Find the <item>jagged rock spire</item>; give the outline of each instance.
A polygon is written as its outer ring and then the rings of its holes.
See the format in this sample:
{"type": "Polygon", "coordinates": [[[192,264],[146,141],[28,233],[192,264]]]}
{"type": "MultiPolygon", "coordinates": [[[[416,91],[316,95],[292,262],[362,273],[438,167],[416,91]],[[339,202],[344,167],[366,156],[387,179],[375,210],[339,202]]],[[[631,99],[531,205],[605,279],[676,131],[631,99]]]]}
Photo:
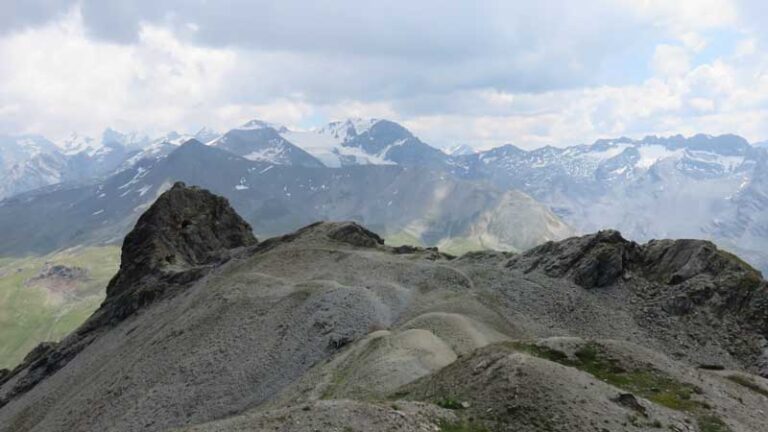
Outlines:
{"type": "MultiPolygon", "coordinates": [[[[147,281],[156,281],[170,275],[178,274],[225,260],[231,249],[247,246],[257,243],[248,223],[241,218],[230,205],[228,200],[203,189],[177,182],[172,188],[161,195],[156,201],[139,219],[135,227],[126,237],[123,244],[120,270],[110,282],[107,288],[107,304],[118,297],[141,297],[147,281]]],[[[134,298],[140,304],[147,299],[134,298]]]]}

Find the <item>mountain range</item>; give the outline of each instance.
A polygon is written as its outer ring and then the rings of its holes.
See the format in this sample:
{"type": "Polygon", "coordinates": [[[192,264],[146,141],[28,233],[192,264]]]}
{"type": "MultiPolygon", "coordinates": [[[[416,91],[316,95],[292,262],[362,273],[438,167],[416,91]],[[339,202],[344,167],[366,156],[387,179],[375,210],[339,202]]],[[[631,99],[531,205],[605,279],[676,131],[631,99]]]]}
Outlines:
{"type": "Polygon", "coordinates": [[[584,233],[608,227],[618,229],[631,238],[642,241],[658,238],[678,237],[708,239],[739,253],[764,270],[768,267],[766,248],[768,193],[765,177],[768,172],[768,154],[765,149],[753,147],[745,139],[732,135],[715,136],[697,135],[689,138],[681,137],[603,140],[593,144],[560,149],[548,147],[527,152],[511,145],[459,158],[455,172],[460,176],[489,179],[498,186],[516,188],[525,192],[551,208],[568,223],[584,233]]]}
{"type": "MultiPolygon", "coordinates": [[[[70,186],[58,185],[14,196],[0,203],[0,253],[11,255],[34,253],[38,254],[85,244],[106,244],[118,242],[133,225],[143,210],[177,180],[206,187],[227,197],[259,235],[277,235],[318,220],[354,220],[367,223],[390,238],[398,238],[405,243],[433,245],[463,250],[495,247],[520,251],[549,240],[560,239],[572,234],[572,230],[548,209],[521,192],[499,189],[485,182],[455,178],[447,172],[392,164],[330,168],[308,163],[313,160],[306,154],[288,151],[275,157],[285,165],[261,159],[252,160],[223,149],[220,140],[207,145],[191,139],[165,156],[141,159],[131,167],[91,184],[70,186]]],[[[253,143],[247,140],[224,140],[237,135],[229,133],[221,137],[224,142],[253,143]]],[[[289,148],[283,141],[274,144],[281,149],[289,148]]],[[[251,135],[262,139],[263,134],[258,130],[251,135]]],[[[243,151],[247,157],[255,145],[243,151]]],[[[230,147],[242,150],[243,146],[230,147]]]]}
{"type": "MultiPolygon", "coordinates": [[[[259,211],[293,214],[282,222],[258,222],[256,232],[271,235],[295,228],[315,217],[337,216],[378,227],[382,224],[371,214],[383,212],[379,207],[326,213],[319,207],[303,219],[296,214],[309,211],[301,206],[309,202],[285,204],[287,196],[270,190],[270,199],[259,204],[260,209],[241,207],[239,196],[255,193],[254,173],[273,165],[275,174],[292,171],[301,187],[312,189],[308,182],[329,187],[324,179],[313,177],[318,173],[340,168],[342,177],[363,171],[386,172],[417,170],[408,174],[413,188],[424,188],[429,178],[448,179],[444,191],[452,188],[447,184],[483,184],[495,195],[527,195],[555,214],[545,216],[550,222],[558,218],[576,233],[614,227],[636,241],[673,237],[709,239],[741,255],[762,269],[768,269],[768,212],[768,150],[734,135],[715,136],[622,138],[562,148],[546,147],[528,151],[510,144],[485,151],[474,151],[463,145],[445,152],[429,146],[401,125],[387,120],[353,119],[331,123],[312,131],[297,131],[256,119],[220,135],[205,128],[194,135],[171,134],[153,139],[137,134],[126,135],[107,130],[98,144],[77,137],[56,146],[41,137],[4,138],[5,142],[17,143],[2,155],[5,197],[48,185],[58,184],[52,193],[61,194],[75,186],[108,187],[111,178],[134,175],[168,157],[180,144],[194,138],[212,148],[221,149],[252,163],[251,172],[221,173],[227,181],[197,179],[192,175],[180,179],[205,186],[234,200],[236,206],[252,223],[259,211]],[[278,199],[280,210],[268,210],[278,199]],[[365,213],[370,220],[359,219],[365,213]]],[[[489,206],[478,207],[472,221],[461,215],[461,227],[443,226],[436,235],[421,222],[397,222],[383,232],[434,246],[447,238],[475,230],[481,212],[487,220],[489,206]]],[[[486,246],[520,248],[512,242],[495,239],[479,240],[476,235],[471,247],[486,246]]],[[[19,197],[0,206],[0,219],[19,214],[19,197]]],[[[384,186],[371,181],[365,196],[383,201],[384,186]]],[[[423,203],[392,200],[390,207],[398,205],[426,210],[423,203]]],[[[280,184],[265,182],[292,195],[289,180],[280,184]]],[[[66,245],[91,235],[86,223],[79,234],[66,245]]],[[[152,190],[157,195],[159,184],[143,184],[145,194],[152,190]]],[[[212,169],[189,174],[213,177],[212,169]]],[[[117,233],[124,234],[130,225],[131,218],[117,233]]],[[[274,175],[266,171],[260,174],[259,181],[274,175]]],[[[14,246],[5,246],[3,253],[16,251],[14,246]]],[[[540,239],[559,238],[551,232],[540,239]]],[[[143,205],[135,199],[134,208],[143,205]]],[[[166,184],[174,179],[168,174],[166,184]]],[[[321,194],[316,199],[328,199],[321,194]]]]}

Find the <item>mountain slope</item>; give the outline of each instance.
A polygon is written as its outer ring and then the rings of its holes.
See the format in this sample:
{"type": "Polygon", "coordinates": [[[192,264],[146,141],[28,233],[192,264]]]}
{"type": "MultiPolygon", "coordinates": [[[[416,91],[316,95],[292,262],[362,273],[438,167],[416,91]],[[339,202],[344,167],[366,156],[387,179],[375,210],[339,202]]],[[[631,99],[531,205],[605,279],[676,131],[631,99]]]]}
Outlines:
{"type": "Polygon", "coordinates": [[[291,131],[285,128],[280,129],[281,136],[311,153],[329,167],[336,167],[354,165],[375,165],[398,164],[404,166],[419,166],[434,169],[445,168],[448,157],[438,150],[424,143],[399,124],[387,120],[373,119],[350,119],[345,121],[333,122],[320,129],[309,131],[291,131]]]}
{"type": "Polygon", "coordinates": [[[121,270],[110,284],[106,301],[87,323],[60,344],[40,345],[16,370],[0,374],[0,431],[92,430],[155,431],[181,427],[197,431],[274,430],[309,431],[358,426],[362,430],[592,430],[598,425],[612,431],[649,431],[661,428],[696,432],[765,430],[766,419],[754,413],[768,409],[767,380],[748,372],[767,374],[765,344],[768,333],[768,285],[749,266],[703,241],[664,241],[638,245],[611,231],[546,244],[521,255],[485,251],[453,259],[434,250],[387,247],[379,236],[354,223],[318,223],[288,235],[257,242],[227,203],[199,189],[176,185],[145,213],[124,244],[121,270]]]}
{"type": "Polygon", "coordinates": [[[277,165],[261,161],[251,161],[215,147],[189,141],[164,158],[146,160],[95,185],[71,188],[62,187],[17,196],[0,203],[0,226],[8,228],[0,232],[0,253],[14,255],[25,252],[42,253],[74,245],[115,242],[128,231],[143,210],[176,181],[201,185],[229,198],[235,207],[253,226],[259,236],[285,233],[317,220],[354,220],[372,226],[386,236],[406,234],[421,243],[432,246],[451,237],[491,235],[493,244],[513,250],[522,250],[547,240],[562,238],[571,233],[549,210],[522,194],[501,191],[483,182],[460,180],[438,171],[392,166],[354,166],[336,169],[277,165]],[[506,229],[495,229],[496,225],[480,222],[480,218],[506,224],[506,229]],[[57,214],[57,218],[50,220],[48,214],[57,214]]]}
{"type": "Polygon", "coordinates": [[[240,128],[231,130],[210,143],[211,146],[223,149],[243,157],[249,160],[271,163],[281,165],[290,165],[310,167],[323,167],[322,163],[305,151],[286,140],[269,124],[255,120],[245,124],[240,128]]]}
{"type": "Polygon", "coordinates": [[[768,240],[761,212],[763,197],[768,191],[761,180],[765,171],[768,152],[752,147],[742,138],[732,135],[715,136],[698,135],[688,138],[678,136],[660,138],[601,140],[591,145],[575,146],[561,149],[550,147],[526,151],[510,145],[472,155],[456,157],[455,174],[466,177],[487,179],[500,187],[512,187],[522,190],[550,207],[568,223],[583,233],[606,228],[619,229],[631,238],[640,241],[666,237],[686,237],[712,240],[741,254],[763,269],[768,269],[768,257],[763,251],[768,240]]]}
{"type": "Polygon", "coordinates": [[[119,248],[115,246],[97,247],[74,248],[40,257],[19,257],[0,259],[0,368],[13,367],[19,363],[30,350],[43,341],[63,338],[86,320],[104,299],[104,287],[119,266],[119,248]]]}
{"type": "Polygon", "coordinates": [[[31,135],[21,136],[0,136],[0,199],[14,194],[60,182],[66,169],[66,158],[57,149],[53,143],[42,137],[31,135]]]}

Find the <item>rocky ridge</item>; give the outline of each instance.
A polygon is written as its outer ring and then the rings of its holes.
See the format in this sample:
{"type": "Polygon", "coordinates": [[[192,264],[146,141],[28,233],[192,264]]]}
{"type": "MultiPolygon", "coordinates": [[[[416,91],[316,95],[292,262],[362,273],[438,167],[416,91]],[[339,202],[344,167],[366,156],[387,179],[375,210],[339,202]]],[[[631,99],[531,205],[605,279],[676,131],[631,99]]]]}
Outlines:
{"type": "MultiPolygon", "coordinates": [[[[149,210],[144,213],[123,243],[120,269],[106,287],[107,296],[99,309],[75,332],[60,343],[46,342],[31,351],[20,365],[0,379],[4,381],[13,377],[17,372],[25,371],[24,376],[9,393],[7,397],[25,392],[47,376],[57,371],[102,333],[136,311],[172,290],[186,286],[203,276],[211,267],[222,264],[239,248],[258,243],[248,224],[231,208],[227,200],[195,187],[189,187],[179,182],[159,198],[149,210]]],[[[0,397],[0,406],[6,402],[6,398],[0,397]]]]}
{"type": "Polygon", "coordinates": [[[244,221],[223,200],[203,190],[176,183],[141,218],[124,243],[122,268],[109,285],[108,299],[87,323],[62,343],[39,345],[15,371],[0,373],[0,431],[111,430],[124,431],[181,429],[199,431],[278,430],[289,431],[340,430],[486,430],[571,431],[575,430],[728,432],[765,430],[766,420],[756,413],[768,411],[768,384],[765,357],[768,286],[756,270],[706,241],[662,240],[639,245],[612,231],[547,243],[523,253],[473,252],[456,258],[433,249],[387,246],[379,235],[353,222],[312,224],[291,234],[257,242],[244,221]]]}

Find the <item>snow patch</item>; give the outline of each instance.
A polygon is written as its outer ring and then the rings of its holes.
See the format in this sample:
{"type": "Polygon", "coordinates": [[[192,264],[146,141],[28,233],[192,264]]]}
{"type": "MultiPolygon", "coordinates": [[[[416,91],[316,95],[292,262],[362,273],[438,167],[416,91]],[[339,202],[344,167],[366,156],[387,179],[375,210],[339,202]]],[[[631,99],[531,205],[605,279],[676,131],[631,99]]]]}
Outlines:
{"type": "Polygon", "coordinates": [[[145,185],[136,192],[139,193],[139,196],[144,196],[150,189],[151,191],[152,186],[148,185],[145,185]]]}
{"type": "Polygon", "coordinates": [[[647,169],[651,167],[659,161],[671,158],[680,158],[685,151],[681,149],[675,150],[671,150],[666,147],[661,145],[654,144],[652,145],[647,145],[639,146],[638,149],[640,157],[635,166],[641,169],[647,169]]]}
{"type": "Polygon", "coordinates": [[[129,187],[134,184],[138,183],[142,178],[148,174],[149,170],[148,170],[143,167],[137,167],[136,173],[132,179],[126,183],[118,187],[118,189],[124,189],[129,187]]]}

